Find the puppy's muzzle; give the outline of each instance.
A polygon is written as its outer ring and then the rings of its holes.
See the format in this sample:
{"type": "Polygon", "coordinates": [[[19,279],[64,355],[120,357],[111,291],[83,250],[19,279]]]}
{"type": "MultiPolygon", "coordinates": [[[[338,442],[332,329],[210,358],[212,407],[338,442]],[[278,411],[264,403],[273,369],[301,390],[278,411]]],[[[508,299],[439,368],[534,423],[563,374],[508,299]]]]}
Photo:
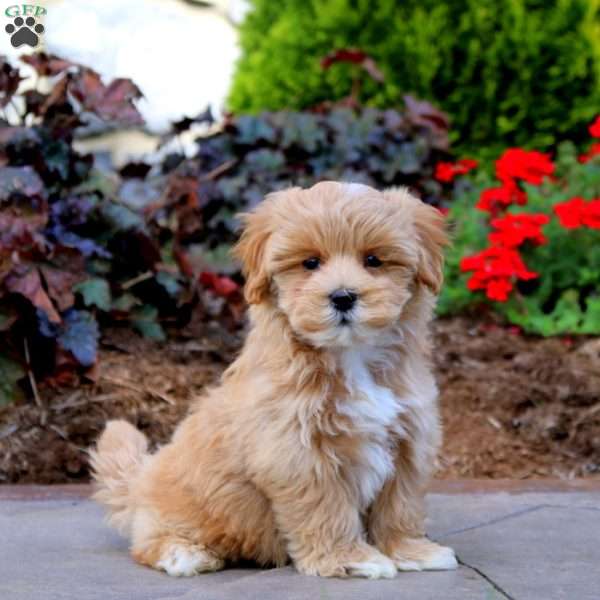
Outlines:
{"type": "Polygon", "coordinates": [[[331,293],[329,297],[332,304],[337,311],[344,313],[350,311],[355,304],[358,297],[356,293],[348,289],[339,289],[331,293]]]}

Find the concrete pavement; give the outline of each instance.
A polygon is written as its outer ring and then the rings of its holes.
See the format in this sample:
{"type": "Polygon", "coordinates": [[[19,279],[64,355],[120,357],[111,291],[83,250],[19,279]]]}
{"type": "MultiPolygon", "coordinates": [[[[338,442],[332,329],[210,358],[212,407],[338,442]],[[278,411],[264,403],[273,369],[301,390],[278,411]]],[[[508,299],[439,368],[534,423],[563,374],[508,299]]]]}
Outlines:
{"type": "Polygon", "coordinates": [[[570,486],[562,483],[458,482],[438,482],[428,500],[429,508],[428,531],[431,538],[455,548],[462,566],[455,572],[400,573],[396,579],[377,581],[324,579],[300,576],[291,567],[268,570],[237,568],[180,580],[134,564],[127,554],[127,543],[104,524],[102,509],[87,499],[88,486],[29,487],[25,486],[0,486],[0,600],[201,600],[405,600],[600,600],[600,482],[581,482],[570,486]]]}

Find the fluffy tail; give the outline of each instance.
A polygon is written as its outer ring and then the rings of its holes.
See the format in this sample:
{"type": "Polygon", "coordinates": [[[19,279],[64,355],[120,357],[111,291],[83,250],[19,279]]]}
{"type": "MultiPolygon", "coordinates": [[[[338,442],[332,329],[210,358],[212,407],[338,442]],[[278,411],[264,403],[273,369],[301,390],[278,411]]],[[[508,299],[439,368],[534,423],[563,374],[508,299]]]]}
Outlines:
{"type": "Polygon", "coordinates": [[[135,511],[135,504],[131,492],[131,483],[140,471],[147,455],[147,440],[143,434],[130,424],[122,420],[114,420],[108,422],[97,443],[96,449],[90,452],[93,476],[97,484],[97,490],[93,498],[109,507],[109,522],[123,533],[128,533],[135,511]]]}

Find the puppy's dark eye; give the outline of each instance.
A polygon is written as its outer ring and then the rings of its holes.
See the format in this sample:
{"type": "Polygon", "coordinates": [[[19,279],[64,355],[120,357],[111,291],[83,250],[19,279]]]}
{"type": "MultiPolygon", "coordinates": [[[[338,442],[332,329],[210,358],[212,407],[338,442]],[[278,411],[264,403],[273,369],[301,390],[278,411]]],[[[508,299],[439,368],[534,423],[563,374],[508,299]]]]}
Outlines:
{"type": "Polygon", "coordinates": [[[382,262],[377,256],[373,255],[369,255],[365,257],[365,259],[364,263],[366,267],[372,267],[374,268],[379,267],[383,264],[382,262]]]}
{"type": "Polygon", "coordinates": [[[317,269],[320,265],[320,259],[317,257],[312,257],[308,259],[307,259],[302,263],[304,267],[308,270],[313,270],[317,269]]]}

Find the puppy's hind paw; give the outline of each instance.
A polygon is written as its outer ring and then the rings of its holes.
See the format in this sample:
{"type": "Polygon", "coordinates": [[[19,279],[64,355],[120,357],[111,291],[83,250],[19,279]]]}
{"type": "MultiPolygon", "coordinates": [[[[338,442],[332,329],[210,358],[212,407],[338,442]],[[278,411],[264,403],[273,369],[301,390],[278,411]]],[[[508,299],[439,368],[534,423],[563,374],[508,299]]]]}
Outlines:
{"type": "Polygon", "coordinates": [[[204,572],[216,571],[222,569],[224,565],[224,561],[220,559],[206,549],[196,545],[188,545],[180,543],[172,543],[166,547],[156,565],[157,569],[164,570],[168,575],[180,577],[183,576],[192,576],[204,572]]]}

